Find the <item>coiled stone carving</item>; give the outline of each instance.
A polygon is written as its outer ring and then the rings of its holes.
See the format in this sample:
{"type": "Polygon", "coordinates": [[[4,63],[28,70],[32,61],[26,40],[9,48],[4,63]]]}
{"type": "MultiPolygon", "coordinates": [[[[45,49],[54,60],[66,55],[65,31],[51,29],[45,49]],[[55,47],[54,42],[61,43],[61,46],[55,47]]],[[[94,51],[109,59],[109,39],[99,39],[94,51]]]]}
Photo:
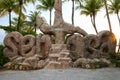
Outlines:
{"type": "Polygon", "coordinates": [[[7,34],[4,40],[4,43],[6,47],[3,52],[5,56],[9,57],[10,58],[14,57],[19,55],[20,52],[19,47],[20,49],[19,43],[20,45],[20,41],[22,37],[22,35],[18,32],[12,32],[8,34],[7,34]]]}
{"type": "Polygon", "coordinates": [[[48,57],[48,53],[49,54],[52,43],[51,38],[49,35],[46,35],[42,36],[41,40],[44,42],[41,42],[41,56],[44,58],[48,57]]]}
{"type": "Polygon", "coordinates": [[[81,57],[85,57],[84,56],[85,51],[84,53],[85,47],[84,39],[80,34],[76,34],[71,36],[67,39],[67,44],[66,42],[68,50],[70,50],[70,56],[73,61],[74,61],[81,57]]]}
{"type": "Polygon", "coordinates": [[[67,45],[69,50],[70,50],[70,55],[73,60],[79,59],[77,58],[81,56],[79,55],[84,54],[80,57],[93,58],[107,57],[105,58],[107,58],[109,53],[114,53],[116,48],[116,40],[115,36],[112,32],[108,31],[102,31],[97,34],[99,35],[95,35],[91,34],[84,36],[86,37],[79,36],[81,35],[77,36],[76,34],[72,36],[69,37],[67,41],[67,45]]]}
{"type": "Polygon", "coordinates": [[[99,50],[105,53],[114,53],[116,48],[116,43],[117,43],[115,35],[111,32],[107,31],[101,31],[100,33],[99,31],[98,37],[100,41],[100,45],[99,50]]]}
{"type": "Polygon", "coordinates": [[[34,55],[35,53],[35,37],[31,35],[26,35],[28,36],[24,36],[21,40],[21,55],[25,57],[30,57],[34,55]]]}

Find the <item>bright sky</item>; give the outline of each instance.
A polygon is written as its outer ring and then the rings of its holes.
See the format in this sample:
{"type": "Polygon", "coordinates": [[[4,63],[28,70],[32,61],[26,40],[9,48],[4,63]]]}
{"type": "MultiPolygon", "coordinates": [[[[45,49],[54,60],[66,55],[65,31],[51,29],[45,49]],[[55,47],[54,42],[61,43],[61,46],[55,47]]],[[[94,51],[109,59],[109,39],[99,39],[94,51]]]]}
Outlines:
{"type": "MultiPolygon", "coordinates": [[[[78,10],[76,11],[75,12],[75,20],[74,18],[75,22],[75,26],[80,26],[80,28],[84,29],[87,33],[92,34],[96,34],[94,29],[91,23],[90,17],[89,16],[87,17],[84,15],[80,15],[80,11],[78,10]]],[[[109,30],[107,18],[105,16],[105,10],[102,10],[97,14],[96,19],[96,23],[98,32],[102,31],[103,30],[109,30]]],[[[63,9],[63,15],[64,21],[69,22],[67,23],[71,23],[71,14],[72,10],[71,9],[72,5],[71,2],[65,2],[62,7],[63,9]]],[[[117,17],[116,15],[110,15],[111,25],[112,23],[112,25],[113,32],[116,36],[118,40],[120,37],[120,28],[117,17]]],[[[8,16],[6,16],[1,18],[0,19],[0,25],[8,25],[9,21],[8,20],[8,16]]],[[[49,12],[47,11],[48,12],[44,11],[40,11],[42,12],[41,16],[45,17],[48,23],[49,23],[49,12]]],[[[27,11],[26,13],[28,16],[29,12],[30,11],[34,11],[36,10],[35,7],[36,6],[30,5],[27,6],[27,11]]],[[[2,30],[0,30],[0,34],[3,34],[1,35],[0,36],[0,42],[2,42],[5,35],[4,36],[4,31],[2,30]]],[[[53,9],[52,16],[52,23],[54,20],[54,11],[53,9]]],[[[16,14],[11,15],[14,17],[15,15],[16,14]]]]}

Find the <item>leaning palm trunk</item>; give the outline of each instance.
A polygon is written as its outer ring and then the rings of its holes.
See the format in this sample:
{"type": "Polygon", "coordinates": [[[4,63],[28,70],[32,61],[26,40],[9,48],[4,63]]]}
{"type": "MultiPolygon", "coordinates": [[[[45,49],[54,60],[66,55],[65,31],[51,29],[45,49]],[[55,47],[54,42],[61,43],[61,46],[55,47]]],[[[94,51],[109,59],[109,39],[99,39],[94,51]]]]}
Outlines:
{"type": "Polygon", "coordinates": [[[93,15],[89,16],[91,17],[91,22],[95,30],[96,34],[98,34],[98,33],[95,22],[95,16],[91,16],[93,15]]]}
{"type": "Polygon", "coordinates": [[[106,13],[108,21],[110,31],[112,32],[112,29],[110,19],[108,11],[107,4],[106,0],[104,0],[105,10],[106,8],[106,13]]]}
{"type": "Polygon", "coordinates": [[[98,33],[96,26],[96,20],[94,15],[93,18],[94,26],[96,33],[97,35],[98,33]]]}
{"type": "Polygon", "coordinates": [[[120,18],[118,13],[117,12],[117,16],[119,23],[119,27],[120,25],[120,18]]]}

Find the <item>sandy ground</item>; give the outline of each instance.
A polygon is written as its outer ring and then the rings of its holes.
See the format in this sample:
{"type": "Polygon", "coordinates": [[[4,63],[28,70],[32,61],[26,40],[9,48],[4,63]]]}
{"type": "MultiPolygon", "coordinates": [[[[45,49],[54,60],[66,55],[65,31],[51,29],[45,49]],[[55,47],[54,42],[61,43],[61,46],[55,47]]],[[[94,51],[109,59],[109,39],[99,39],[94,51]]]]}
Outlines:
{"type": "Polygon", "coordinates": [[[102,69],[58,69],[54,70],[44,69],[40,70],[28,71],[9,71],[11,70],[7,71],[0,71],[0,80],[120,80],[120,68],[104,68],[102,69]]]}

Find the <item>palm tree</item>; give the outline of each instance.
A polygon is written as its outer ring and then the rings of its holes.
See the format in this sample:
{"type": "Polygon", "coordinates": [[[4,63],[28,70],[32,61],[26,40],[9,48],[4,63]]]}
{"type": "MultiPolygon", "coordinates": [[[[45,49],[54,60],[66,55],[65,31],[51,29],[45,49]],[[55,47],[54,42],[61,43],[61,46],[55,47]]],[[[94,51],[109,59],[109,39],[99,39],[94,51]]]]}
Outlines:
{"type": "Polygon", "coordinates": [[[104,6],[105,4],[106,13],[108,21],[110,31],[112,32],[112,28],[110,19],[108,11],[107,0],[103,0],[104,6]]]}
{"type": "MultiPolygon", "coordinates": [[[[12,21],[11,22],[13,27],[16,27],[18,22],[18,18],[16,17],[12,18],[12,21]]],[[[24,26],[22,27],[26,26],[26,21],[23,19],[21,19],[20,24],[20,26],[24,26]]],[[[16,30],[17,30],[17,29],[16,28],[16,30]]]]}
{"type": "Polygon", "coordinates": [[[40,9],[47,11],[45,10],[49,10],[50,14],[50,26],[51,24],[51,20],[52,14],[51,14],[54,7],[55,0],[37,0],[42,4],[37,5],[37,9],[42,10],[40,9]]]}
{"type": "Polygon", "coordinates": [[[110,15],[111,14],[115,13],[117,16],[119,23],[120,26],[120,19],[119,15],[120,7],[120,0],[110,0],[111,5],[110,3],[108,7],[109,11],[110,15]]]}
{"type": "Polygon", "coordinates": [[[36,12],[31,11],[28,17],[29,19],[30,20],[26,22],[28,26],[33,27],[35,31],[36,34],[36,25],[37,27],[36,22],[36,18],[40,13],[40,11],[34,11],[36,12]]]}
{"type": "Polygon", "coordinates": [[[8,14],[9,14],[9,25],[11,28],[11,13],[12,11],[16,13],[17,15],[19,11],[18,10],[18,3],[14,1],[16,0],[0,0],[0,17],[4,16],[8,14]]]}
{"type": "MultiPolygon", "coordinates": [[[[74,19],[75,7],[75,2],[80,4],[81,6],[81,2],[84,0],[71,0],[72,2],[72,15],[71,18],[73,26],[74,24],[74,19]]],[[[69,0],[63,0],[66,1],[71,1],[69,0]]]]}
{"type": "MultiPolygon", "coordinates": [[[[37,0],[18,0],[19,4],[19,15],[18,20],[17,29],[19,32],[20,28],[20,24],[22,13],[22,9],[25,7],[23,5],[28,3],[31,2],[33,3],[37,0]]],[[[24,8],[24,10],[25,10],[25,9],[24,8]]]]}
{"type": "Polygon", "coordinates": [[[90,15],[91,21],[92,24],[97,34],[98,34],[98,32],[96,26],[96,22],[95,18],[97,13],[101,8],[102,7],[102,3],[101,0],[85,0],[82,6],[81,5],[82,12],[81,10],[81,14],[85,14],[86,16],[90,15]]]}

